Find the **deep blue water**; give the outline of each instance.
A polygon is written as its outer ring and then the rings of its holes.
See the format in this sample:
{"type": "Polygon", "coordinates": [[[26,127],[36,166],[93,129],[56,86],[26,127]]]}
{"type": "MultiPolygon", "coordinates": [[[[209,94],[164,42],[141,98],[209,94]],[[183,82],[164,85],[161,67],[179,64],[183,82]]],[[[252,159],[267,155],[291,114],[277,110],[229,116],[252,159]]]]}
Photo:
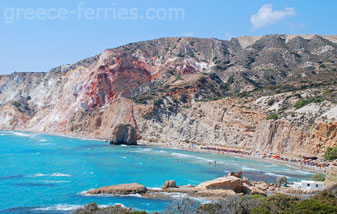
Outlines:
{"type": "Polygon", "coordinates": [[[149,187],[161,187],[166,180],[172,179],[176,180],[178,185],[195,185],[201,182],[226,175],[230,171],[244,171],[244,175],[253,180],[264,180],[275,183],[277,176],[286,175],[291,182],[303,179],[310,179],[313,174],[277,165],[247,160],[216,154],[200,153],[144,146],[112,146],[105,142],[62,137],[32,133],[8,131],[0,131],[0,213],[67,213],[80,206],[92,202],[96,202],[101,205],[113,205],[118,203],[141,210],[156,211],[162,210],[168,205],[169,201],[146,199],[139,197],[94,197],[82,195],[83,191],[107,185],[136,182],[149,187]],[[217,166],[208,162],[217,161],[217,166]]]}

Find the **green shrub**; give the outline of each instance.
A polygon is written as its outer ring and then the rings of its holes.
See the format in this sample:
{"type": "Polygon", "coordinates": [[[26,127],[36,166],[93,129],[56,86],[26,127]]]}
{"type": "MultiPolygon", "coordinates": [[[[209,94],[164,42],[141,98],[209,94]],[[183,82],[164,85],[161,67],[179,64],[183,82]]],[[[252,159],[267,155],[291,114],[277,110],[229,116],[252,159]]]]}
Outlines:
{"type": "Polygon", "coordinates": [[[312,178],[314,181],[325,181],[325,176],[323,174],[319,174],[317,173],[313,175],[312,178]]]}
{"type": "Polygon", "coordinates": [[[187,103],[188,96],[185,94],[181,94],[180,101],[183,103],[187,103]]]}
{"type": "Polygon", "coordinates": [[[267,119],[268,120],[277,120],[278,118],[279,117],[275,114],[272,114],[268,116],[267,119]]]}
{"type": "Polygon", "coordinates": [[[337,146],[333,147],[329,147],[326,151],[324,155],[324,158],[327,160],[336,160],[337,158],[337,146]]]}
{"type": "Polygon", "coordinates": [[[297,109],[299,109],[303,107],[308,104],[313,103],[319,103],[323,101],[323,98],[319,97],[311,97],[313,98],[303,99],[302,99],[296,102],[294,106],[297,109]]]}
{"type": "Polygon", "coordinates": [[[299,109],[306,105],[304,100],[300,100],[295,103],[295,108],[298,109],[299,109]]]}
{"type": "Polygon", "coordinates": [[[275,103],[276,100],[275,99],[271,99],[268,101],[268,105],[271,106],[275,103]]]}
{"type": "Polygon", "coordinates": [[[161,102],[164,101],[160,98],[158,100],[157,98],[154,102],[154,105],[157,106],[158,106],[163,103],[161,102]]]}
{"type": "Polygon", "coordinates": [[[13,105],[17,108],[19,108],[21,105],[19,102],[15,101],[14,100],[13,105]]]}

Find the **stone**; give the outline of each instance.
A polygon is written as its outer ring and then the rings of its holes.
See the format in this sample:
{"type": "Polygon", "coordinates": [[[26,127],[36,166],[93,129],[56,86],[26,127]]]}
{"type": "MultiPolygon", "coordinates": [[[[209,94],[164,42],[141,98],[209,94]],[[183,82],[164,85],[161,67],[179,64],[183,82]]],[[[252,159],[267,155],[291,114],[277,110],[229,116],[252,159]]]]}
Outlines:
{"type": "Polygon", "coordinates": [[[110,143],[111,144],[118,145],[122,144],[131,145],[137,145],[137,134],[135,130],[131,125],[127,124],[118,124],[113,131],[112,139],[110,143]]]}
{"type": "Polygon", "coordinates": [[[242,178],[242,171],[238,171],[240,172],[232,172],[228,173],[227,177],[228,176],[234,176],[240,178],[242,178]]]}
{"type": "Polygon", "coordinates": [[[281,177],[278,178],[276,184],[277,182],[277,187],[280,187],[278,188],[282,187],[282,186],[287,184],[288,182],[287,181],[287,177],[285,176],[281,177]]]}
{"type": "Polygon", "coordinates": [[[250,191],[250,195],[260,195],[267,196],[267,194],[262,190],[258,188],[254,187],[253,186],[251,193],[250,191]]]}
{"type": "Polygon", "coordinates": [[[233,176],[224,176],[226,177],[222,177],[209,181],[203,182],[196,186],[197,189],[206,190],[232,190],[236,192],[241,192],[242,190],[242,186],[243,182],[240,178],[233,176]]]}
{"type": "Polygon", "coordinates": [[[325,182],[324,184],[325,188],[329,188],[337,185],[337,166],[333,164],[331,164],[328,170],[327,170],[325,182]]]}
{"type": "Polygon", "coordinates": [[[244,183],[243,182],[242,187],[241,189],[242,193],[246,194],[250,194],[252,192],[253,188],[253,187],[250,186],[246,183],[244,183]]]}
{"type": "Polygon", "coordinates": [[[142,194],[147,192],[148,191],[146,187],[140,184],[136,183],[131,183],[129,184],[124,184],[105,186],[100,188],[87,191],[88,194],[114,194],[119,195],[138,194],[142,194]]]}
{"type": "Polygon", "coordinates": [[[166,181],[162,187],[162,189],[173,188],[177,188],[176,182],[173,180],[170,180],[166,181]]]}

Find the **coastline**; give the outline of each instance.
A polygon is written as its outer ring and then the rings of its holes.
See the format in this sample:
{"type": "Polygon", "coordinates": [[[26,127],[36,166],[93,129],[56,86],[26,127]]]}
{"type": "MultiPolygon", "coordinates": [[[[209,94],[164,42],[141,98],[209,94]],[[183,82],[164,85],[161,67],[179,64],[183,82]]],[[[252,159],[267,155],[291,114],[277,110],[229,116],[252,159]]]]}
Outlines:
{"type": "MultiPolygon", "coordinates": [[[[295,170],[308,171],[306,172],[326,174],[327,168],[321,168],[314,166],[301,165],[301,164],[293,162],[287,162],[271,158],[262,158],[261,155],[255,155],[239,154],[228,152],[218,152],[210,150],[201,149],[201,145],[197,145],[192,147],[188,144],[162,143],[161,142],[155,143],[147,141],[141,140],[138,143],[138,145],[144,145],[149,146],[166,148],[187,151],[205,153],[221,154],[224,155],[243,159],[256,161],[268,163],[273,163],[295,169],[295,170]]],[[[88,140],[98,141],[106,143],[107,140],[96,138],[89,138],[84,136],[72,135],[68,135],[60,133],[49,133],[27,130],[0,130],[0,131],[25,132],[35,134],[33,133],[40,134],[44,134],[54,136],[64,137],[77,139],[88,140]]]]}
{"type": "Polygon", "coordinates": [[[268,163],[273,163],[279,165],[284,166],[298,170],[305,171],[313,173],[317,173],[326,174],[327,169],[325,168],[321,168],[314,166],[308,166],[293,162],[287,162],[271,158],[262,158],[261,155],[255,155],[239,154],[227,152],[222,152],[220,153],[212,150],[208,150],[202,149],[198,146],[191,147],[188,145],[180,144],[176,144],[170,143],[172,144],[162,143],[154,143],[146,141],[141,141],[140,140],[139,145],[145,145],[149,146],[166,148],[187,151],[205,153],[210,153],[217,154],[239,158],[243,159],[268,163]]]}

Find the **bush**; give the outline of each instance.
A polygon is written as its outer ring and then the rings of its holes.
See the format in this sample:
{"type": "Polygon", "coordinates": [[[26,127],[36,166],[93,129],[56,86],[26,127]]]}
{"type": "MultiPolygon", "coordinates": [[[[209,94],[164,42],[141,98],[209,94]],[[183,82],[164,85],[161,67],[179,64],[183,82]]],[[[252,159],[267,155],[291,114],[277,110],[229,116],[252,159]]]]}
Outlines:
{"type": "Polygon", "coordinates": [[[180,101],[183,103],[187,103],[188,96],[185,94],[181,94],[180,101]]]}
{"type": "Polygon", "coordinates": [[[313,103],[318,103],[323,101],[323,99],[319,97],[314,98],[316,97],[312,98],[304,99],[302,99],[297,102],[296,103],[294,107],[297,109],[299,109],[303,107],[308,104],[313,103]]]}
{"type": "Polygon", "coordinates": [[[275,99],[271,99],[268,101],[268,105],[271,106],[275,103],[276,100],[275,99]]]}
{"type": "Polygon", "coordinates": [[[21,105],[19,102],[15,101],[14,100],[13,105],[17,108],[19,108],[21,105]]]}
{"type": "Polygon", "coordinates": [[[337,158],[337,146],[333,147],[329,147],[326,151],[324,155],[324,158],[327,160],[336,160],[337,158]]]}
{"type": "Polygon", "coordinates": [[[313,175],[312,178],[314,181],[325,181],[325,176],[323,174],[319,174],[317,173],[313,175]]]}
{"type": "Polygon", "coordinates": [[[268,120],[277,120],[278,118],[279,117],[275,114],[272,114],[268,116],[267,119],[268,120]]]}
{"type": "Polygon", "coordinates": [[[161,99],[156,99],[154,102],[155,107],[156,106],[160,106],[161,105],[163,100],[160,98],[161,99]]]}

